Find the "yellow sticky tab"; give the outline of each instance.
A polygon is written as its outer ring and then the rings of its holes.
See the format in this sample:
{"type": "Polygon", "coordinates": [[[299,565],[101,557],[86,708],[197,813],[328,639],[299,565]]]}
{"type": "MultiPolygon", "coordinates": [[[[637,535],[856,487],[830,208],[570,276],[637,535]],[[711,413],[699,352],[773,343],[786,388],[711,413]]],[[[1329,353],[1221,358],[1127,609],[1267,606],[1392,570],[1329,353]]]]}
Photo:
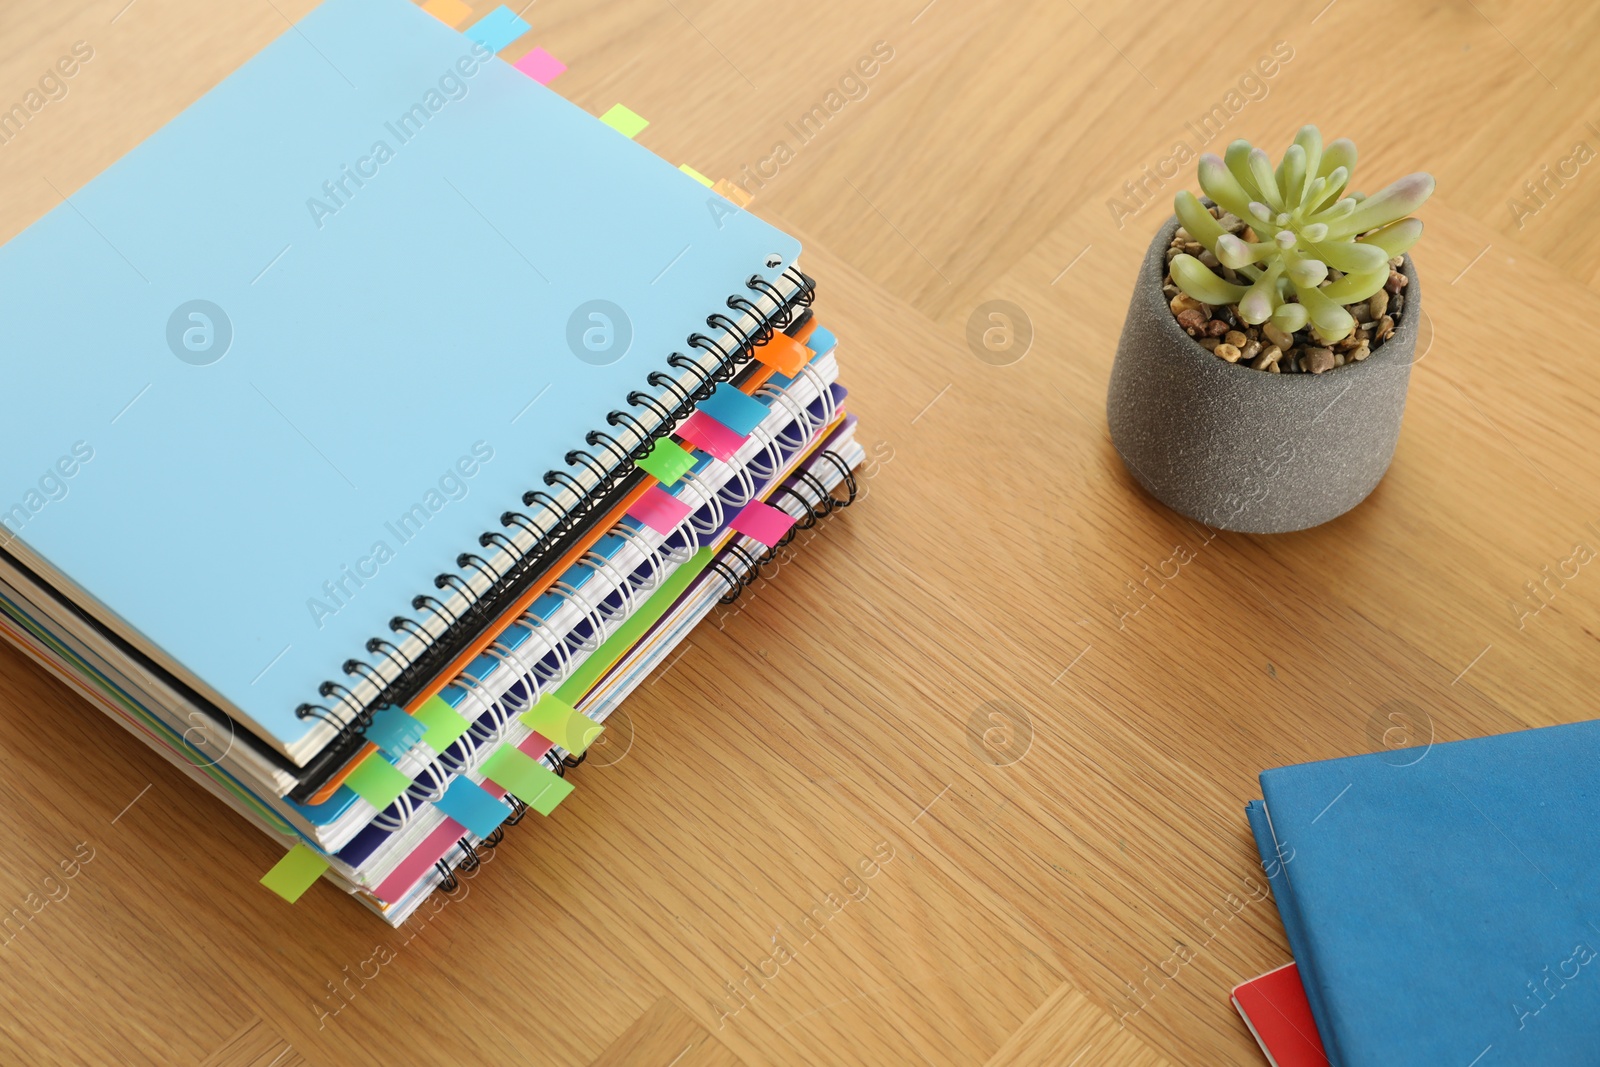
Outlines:
{"type": "Polygon", "coordinates": [[[681,164],[678,169],[692,178],[704,186],[709,187],[713,186],[713,181],[693,168],[686,164],[681,164]]]}
{"type": "Polygon", "coordinates": [[[436,694],[423,704],[412,717],[428,729],[419,740],[437,752],[442,752],[466,732],[470,724],[445,701],[436,694]]]}
{"type": "Polygon", "coordinates": [[[288,902],[293,904],[319,877],[330,866],[324,857],[303,843],[297,843],[259,882],[288,902]]]}
{"type": "Polygon", "coordinates": [[[520,716],[520,721],[550,741],[571,753],[581,755],[604,730],[603,726],[591,720],[565,702],[547,694],[520,716]]]}
{"type": "Polygon", "coordinates": [[[648,121],[619,102],[600,117],[602,121],[630,139],[634,138],[649,125],[648,121]]]}

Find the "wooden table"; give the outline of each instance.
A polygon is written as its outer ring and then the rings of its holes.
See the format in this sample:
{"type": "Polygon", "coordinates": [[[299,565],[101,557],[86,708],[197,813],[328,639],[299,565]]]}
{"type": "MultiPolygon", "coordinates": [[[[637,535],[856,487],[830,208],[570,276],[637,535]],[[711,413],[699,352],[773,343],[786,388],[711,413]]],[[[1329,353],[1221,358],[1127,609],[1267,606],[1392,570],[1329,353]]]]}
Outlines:
{"type": "MultiPolygon", "coordinates": [[[[255,884],[280,851],[17,653],[0,649],[1,909],[20,908],[81,842],[93,858],[0,952],[0,1059],[14,1063],[335,1064],[1258,1064],[1258,1052],[1226,999],[1230,986],[1288,959],[1242,814],[1261,768],[1376,749],[1397,721],[1443,740],[1579,719],[1592,714],[1600,579],[1586,567],[1533,601],[1526,590],[1581,546],[1600,547],[1594,340],[1600,309],[1600,164],[1574,161],[1577,143],[1600,149],[1600,10],[1589,4],[1308,2],[1234,9],[1124,0],[923,0],[789,4],[704,0],[537,0],[512,59],[537,42],[571,66],[553,87],[596,114],[620,100],[652,121],[640,142],[714,177],[750,178],[755,211],[802,237],[871,452],[863,499],[627,705],[633,739],[573,775],[581,788],[554,817],[514,829],[459,901],[395,933],[326,885],[289,908],[255,884]],[[1306,119],[1362,146],[1362,189],[1425,167],[1440,181],[1418,251],[1429,318],[1395,465],[1368,503],[1323,529],[1272,538],[1210,532],[1174,516],[1135,487],[1106,440],[1103,391],[1137,259],[1194,168],[1167,161],[1240,134],[1279,150],[1306,119]],[[995,298],[1021,306],[1037,335],[1025,358],[1004,367],[979,360],[964,339],[974,309],[995,298]]],[[[9,238],[156,129],[312,7],[310,0],[65,0],[0,9],[0,97],[9,106],[80,39],[95,52],[54,100],[0,151],[0,237],[9,238]]]]}

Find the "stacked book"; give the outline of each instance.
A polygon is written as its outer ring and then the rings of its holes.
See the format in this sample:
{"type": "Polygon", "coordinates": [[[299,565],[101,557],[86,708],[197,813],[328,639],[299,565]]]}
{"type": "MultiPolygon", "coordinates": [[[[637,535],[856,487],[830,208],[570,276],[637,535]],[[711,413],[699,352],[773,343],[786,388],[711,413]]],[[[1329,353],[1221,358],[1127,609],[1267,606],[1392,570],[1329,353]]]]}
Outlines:
{"type": "Polygon", "coordinates": [[[795,536],[853,500],[860,449],[837,377],[836,341],[811,312],[815,286],[798,265],[799,244],[635,142],[627,108],[597,120],[494,53],[495,27],[460,32],[405,0],[329,0],[166,126],[0,250],[0,284],[10,294],[0,357],[15,403],[0,430],[0,631],[289,851],[262,882],[291,901],[324,876],[396,925],[530,813],[552,815],[612,712],[719,602],[734,599],[795,536]]]}
{"type": "Polygon", "coordinates": [[[1600,722],[1587,722],[1443,744],[1432,744],[1268,771],[1261,775],[1263,798],[1246,811],[1295,962],[1234,990],[1234,1002],[1273,1063],[1285,1067],[1330,1063],[1346,1067],[1600,1063],[1600,852],[1594,841],[1600,813],[1600,722]]]}

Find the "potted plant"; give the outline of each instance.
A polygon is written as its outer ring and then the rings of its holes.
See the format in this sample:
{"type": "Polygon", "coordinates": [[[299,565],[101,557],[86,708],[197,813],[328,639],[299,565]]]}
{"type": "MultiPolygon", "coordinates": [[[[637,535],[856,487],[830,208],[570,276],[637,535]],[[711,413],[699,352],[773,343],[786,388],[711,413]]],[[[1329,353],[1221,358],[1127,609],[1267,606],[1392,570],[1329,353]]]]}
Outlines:
{"type": "Polygon", "coordinates": [[[1388,469],[1399,434],[1420,314],[1420,289],[1408,251],[1421,235],[1421,220],[1407,217],[1434,191],[1432,176],[1414,173],[1370,196],[1348,191],[1356,160],[1355,145],[1345,138],[1324,145],[1317,127],[1305,126],[1274,169],[1266,153],[1242,140],[1199,159],[1198,178],[1209,204],[1184,190],[1141,265],[1111,376],[1107,406],[1112,442],[1135,478],[1164,504],[1209,526],[1263,534],[1303,529],[1334,519],[1365,499],[1388,469]]]}

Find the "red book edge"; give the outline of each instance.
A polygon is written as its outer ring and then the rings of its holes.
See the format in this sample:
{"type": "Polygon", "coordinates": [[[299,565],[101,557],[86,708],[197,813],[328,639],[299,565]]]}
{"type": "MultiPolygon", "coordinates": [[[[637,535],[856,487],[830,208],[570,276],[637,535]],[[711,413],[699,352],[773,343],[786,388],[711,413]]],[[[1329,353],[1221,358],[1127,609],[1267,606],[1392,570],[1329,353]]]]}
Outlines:
{"type": "Polygon", "coordinates": [[[1272,1067],[1330,1067],[1295,963],[1291,962],[1234,988],[1231,997],[1233,1004],[1262,1049],[1272,1067]]]}

